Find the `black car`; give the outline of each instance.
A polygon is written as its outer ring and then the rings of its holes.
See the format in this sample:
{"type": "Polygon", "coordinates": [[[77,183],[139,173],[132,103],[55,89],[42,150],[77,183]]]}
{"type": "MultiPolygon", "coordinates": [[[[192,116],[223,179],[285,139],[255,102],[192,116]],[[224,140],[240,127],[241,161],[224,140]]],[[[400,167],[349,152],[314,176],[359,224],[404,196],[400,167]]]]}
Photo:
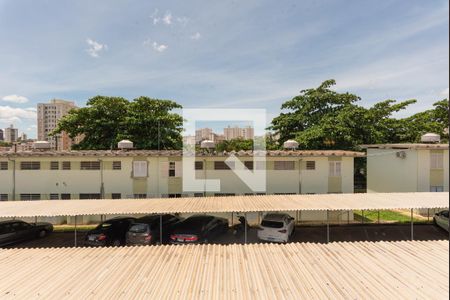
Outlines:
{"type": "Polygon", "coordinates": [[[135,222],[136,219],[131,217],[120,217],[107,220],[98,225],[95,229],[88,231],[85,237],[85,246],[116,246],[125,245],[126,241],[126,234],[131,225],[135,222]]]}
{"type": "Polygon", "coordinates": [[[228,221],[227,219],[206,215],[194,215],[184,220],[176,225],[170,237],[170,242],[174,244],[206,243],[220,235],[228,231],[228,221]]]}
{"type": "Polygon", "coordinates": [[[49,223],[44,222],[40,222],[35,224],[30,224],[23,221],[18,220],[0,221],[0,246],[1,246],[21,241],[29,240],[40,237],[44,237],[49,233],[53,232],[53,225],[49,223]]]}
{"type": "Polygon", "coordinates": [[[163,238],[162,242],[166,244],[169,240],[169,237],[175,225],[181,221],[181,219],[173,215],[167,214],[162,215],[151,215],[147,216],[137,219],[133,225],[129,229],[127,233],[127,245],[141,245],[160,244],[160,220],[162,217],[162,234],[163,238]]]}

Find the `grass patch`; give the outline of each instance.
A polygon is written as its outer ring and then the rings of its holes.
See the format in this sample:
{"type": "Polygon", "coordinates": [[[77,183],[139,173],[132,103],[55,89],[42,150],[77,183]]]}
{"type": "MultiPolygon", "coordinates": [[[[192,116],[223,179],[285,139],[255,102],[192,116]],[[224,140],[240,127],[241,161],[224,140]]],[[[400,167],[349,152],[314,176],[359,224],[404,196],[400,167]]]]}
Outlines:
{"type": "MultiPolygon", "coordinates": [[[[54,231],[57,232],[71,232],[75,231],[75,226],[71,225],[54,225],[54,231]]],[[[86,231],[94,229],[97,225],[77,225],[77,231],[86,231]]]]}
{"type": "MultiPolygon", "coordinates": [[[[411,220],[410,216],[409,216],[397,211],[387,210],[380,210],[380,222],[397,223],[409,223],[411,220]]],[[[364,223],[374,223],[378,222],[378,211],[364,211],[364,223]]],[[[363,221],[362,211],[354,211],[354,217],[355,221],[363,221]]],[[[421,218],[417,218],[413,216],[413,221],[416,223],[426,223],[428,219],[421,218]]]]}

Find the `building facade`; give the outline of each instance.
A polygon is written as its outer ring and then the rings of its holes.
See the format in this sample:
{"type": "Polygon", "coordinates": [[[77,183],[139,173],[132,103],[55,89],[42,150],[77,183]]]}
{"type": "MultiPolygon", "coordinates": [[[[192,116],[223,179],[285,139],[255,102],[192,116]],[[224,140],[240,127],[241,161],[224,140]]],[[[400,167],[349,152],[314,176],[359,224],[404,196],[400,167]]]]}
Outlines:
{"type": "Polygon", "coordinates": [[[18,129],[16,128],[11,124],[10,127],[6,128],[5,127],[4,136],[4,141],[9,143],[16,142],[18,138],[18,129]]]}
{"type": "Polygon", "coordinates": [[[254,128],[250,126],[247,126],[243,128],[237,126],[233,127],[228,126],[227,128],[224,128],[224,136],[225,140],[239,139],[253,139],[254,137],[254,128]]]}
{"type": "Polygon", "coordinates": [[[73,142],[66,133],[62,133],[55,136],[49,136],[50,133],[55,129],[57,125],[59,120],[64,116],[72,109],[77,108],[74,102],[56,99],[52,99],[49,103],[39,103],[37,106],[37,120],[38,140],[43,141],[48,141],[50,144],[52,149],[59,150],[69,150],[73,142]]]}
{"type": "Polygon", "coordinates": [[[386,144],[384,145],[366,145],[367,151],[367,192],[438,192],[449,191],[449,144],[386,144]]]}
{"type": "Polygon", "coordinates": [[[4,141],[4,132],[1,128],[0,131],[0,141],[4,141]]]}

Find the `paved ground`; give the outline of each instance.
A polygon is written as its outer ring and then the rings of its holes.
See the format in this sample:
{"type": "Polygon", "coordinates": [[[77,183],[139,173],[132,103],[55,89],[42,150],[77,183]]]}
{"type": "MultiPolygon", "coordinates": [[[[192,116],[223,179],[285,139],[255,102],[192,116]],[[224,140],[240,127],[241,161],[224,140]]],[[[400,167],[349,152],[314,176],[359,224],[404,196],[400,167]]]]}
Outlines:
{"type": "MultiPolygon", "coordinates": [[[[411,229],[410,225],[382,225],[375,224],[371,225],[350,225],[330,226],[330,241],[392,241],[409,240],[411,236],[411,229]]],[[[55,232],[44,238],[16,244],[7,247],[11,248],[51,247],[73,247],[75,238],[73,232],[55,232]]],[[[292,242],[305,242],[326,243],[326,226],[297,226],[295,234],[292,239],[292,242]]],[[[438,240],[449,239],[449,233],[433,225],[425,224],[414,225],[414,240],[438,240]]],[[[229,232],[228,233],[210,242],[223,244],[236,243],[244,243],[244,235],[236,237],[229,232]]],[[[256,229],[250,229],[248,232],[248,243],[260,243],[256,236],[256,229]]],[[[78,245],[82,245],[84,238],[85,232],[78,232],[78,245]]]]}

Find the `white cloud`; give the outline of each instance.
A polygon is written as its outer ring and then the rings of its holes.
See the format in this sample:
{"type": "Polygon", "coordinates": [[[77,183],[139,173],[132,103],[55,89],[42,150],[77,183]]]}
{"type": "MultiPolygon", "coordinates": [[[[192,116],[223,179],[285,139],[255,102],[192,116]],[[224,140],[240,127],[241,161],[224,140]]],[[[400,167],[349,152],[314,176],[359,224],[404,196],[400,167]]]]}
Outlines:
{"type": "Polygon", "coordinates": [[[99,57],[99,53],[108,49],[108,45],[99,43],[96,41],[88,38],[86,41],[89,46],[88,50],[87,48],[86,50],[88,54],[92,57],[96,58],[99,57]]]}
{"type": "Polygon", "coordinates": [[[188,23],[189,20],[190,19],[184,16],[180,17],[174,17],[170,11],[165,11],[164,15],[160,15],[158,9],[155,9],[153,13],[149,16],[152,20],[154,25],[161,23],[161,24],[168,25],[172,25],[174,22],[174,20],[178,23],[184,26],[188,23]]]}
{"type": "Polygon", "coordinates": [[[4,127],[5,126],[9,126],[9,124],[22,122],[23,119],[30,120],[36,120],[37,116],[36,111],[34,111],[27,109],[15,108],[8,106],[0,106],[0,124],[0,128],[4,127]]]}
{"type": "Polygon", "coordinates": [[[181,24],[182,26],[186,26],[189,21],[189,18],[188,18],[184,16],[182,17],[178,17],[176,18],[177,22],[181,24]]]}
{"type": "Polygon", "coordinates": [[[447,88],[443,90],[440,94],[440,95],[445,97],[449,97],[449,89],[447,86],[447,88]]]}
{"type": "Polygon", "coordinates": [[[19,103],[25,103],[29,101],[28,98],[14,94],[12,95],[8,95],[1,98],[1,100],[8,102],[19,103]]]}
{"type": "Polygon", "coordinates": [[[155,51],[160,52],[165,52],[163,51],[167,50],[168,46],[163,44],[160,44],[156,42],[153,42],[152,45],[152,47],[155,51]]]}
{"type": "Polygon", "coordinates": [[[172,23],[172,14],[170,12],[166,12],[162,19],[162,22],[167,25],[171,25],[172,23]]]}
{"type": "Polygon", "coordinates": [[[201,34],[198,32],[197,32],[189,37],[193,40],[199,40],[201,38],[201,34]]]}

